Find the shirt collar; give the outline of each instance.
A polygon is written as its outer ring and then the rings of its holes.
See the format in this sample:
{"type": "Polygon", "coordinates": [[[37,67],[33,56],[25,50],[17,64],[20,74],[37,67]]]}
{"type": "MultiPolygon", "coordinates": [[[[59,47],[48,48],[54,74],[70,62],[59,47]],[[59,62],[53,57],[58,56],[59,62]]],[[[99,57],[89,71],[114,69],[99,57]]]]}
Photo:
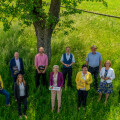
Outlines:
{"type": "Polygon", "coordinates": [[[43,53],[42,55],[39,53],[40,56],[43,56],[45,54],[43,53]]]}
{"type": "MultiPolygon", "coordinates": [[[[91,53],[94,55],[92,51],[91,53]]],[[[96,52],[95,53],[96,55],[96,52]]]]}
{"type": "Polygon", "coordinates": [[[23,86],[23,81],[21,85],[21,83],[18,84],[21,86],[23,86]]]}
{"type": "MultiPolygon", "coordinates": [[[[58,76],[58,72],[57,71],[56,78],[58,76]]],[[[53,78],[54,76],[54,71],[53,73],[53,78]]]]}
{"type": "Polygon", "coordinates": [[[19,59],[14,59],[17,61],[20,59],[18,58],[19,59]]]}
{"type": "Polygon", "coordinates": [[[69,54],[66,53],[67,56],[70,56],[70,52],[69,54]]]}
{"type": "Polygon", "coordinates": [[[85,76],[87,75],[87,73],[84,75],[82,71],[82,76],[85,76]]]}

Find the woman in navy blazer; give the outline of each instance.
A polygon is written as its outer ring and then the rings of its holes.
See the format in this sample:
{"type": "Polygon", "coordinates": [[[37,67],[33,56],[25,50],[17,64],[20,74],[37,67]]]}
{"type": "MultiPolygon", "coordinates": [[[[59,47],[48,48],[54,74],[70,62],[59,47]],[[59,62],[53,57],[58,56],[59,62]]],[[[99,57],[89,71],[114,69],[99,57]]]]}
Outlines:
{"type": "Polygon", "coordinates": [[[60,87],[60,91],[52,90],[51,91],[51,97],[52,109],[52,113],[54,111],[55,101],[56,93],[57,93],[58,107],[58,112],[59,114],[59,110],[61,106],[61,98],[63,83],[64,83],[63,74],[61,72],[57,72],[59,71],[59,66],[58,65],[54,65],[53,68],[53,72],[51,72],[50,77],[50,86],[59,87],[60,87]]]}

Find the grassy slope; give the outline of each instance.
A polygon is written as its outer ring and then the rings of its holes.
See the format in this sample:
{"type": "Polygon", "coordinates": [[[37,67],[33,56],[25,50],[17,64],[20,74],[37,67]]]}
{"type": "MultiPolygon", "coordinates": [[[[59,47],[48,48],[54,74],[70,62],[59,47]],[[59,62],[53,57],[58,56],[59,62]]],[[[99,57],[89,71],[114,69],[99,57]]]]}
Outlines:
{"type": "MultiPolygon", "coordinates": [[[[75,55],[76,63],[74,66],[73,75],[73,81],[74,89],[72,90],[69,89],[63,90],[62,99],[62,106],[60,114],[52,113],[50,111],[51,109],[50,92],[41,86],[37,91],[35,88],[35,82],[34,75],[35,71],[34,64],[34,57],[36,53],[36,39],[33,26],[26,28],[24,32],[20,32],[20,27],[15,23],[11,30],[5,33],[0,29],[0,52],[1,50],[0,59],[0,72],[3,78],[5,89],[11,92],[11,107],[5,107],[5,98],[0,95],[0,120],[15,120],[18,118],[17,113],[17,105],[14,101],[12,89],[12,79],[10,76],[9,67],[8,69],[10,59],[12,58],[15,51],[19,51],[22,58],[23,58],[26,72],[25,79],[29,84],[30,88],[29,93],[30,95],[28,99],[28,112],[27,112],[29,120],[51,120],[49,119],[58,120],[78,120],[82,119],[91,120],[97,120],[95,119],[104,120],[104,119],[111,120],[120,120],[120,115],[118,98],[119,82],[119,72],[120,66],[119,68],[120,61],[119,63],[120,40],[119,42],[120,34],[120,22],[118,19],[110,18],[84,13],[78,14],[70,15],[65,17],[61,17],[61,21],[59,23],[60,27],[57,26],[52,38],[52,56],[51,63],[48,69],[47,79],[49,84],[49,74],[51,71],[54,64],[60,65],[60,69],[62,67],[59,61],[61,56],[64,52],[65,46],[71,46],[71,52],[75,55]],[[84,62],[88,52],[90,52],[90,46],[94,44],[98,46],[98,50],[101,54],[103,58],[103,63],[107,59],[111,60],[116,74],[116,78],[113,82],[114,91],[112,95],[110,95],[107,106],[103,106],[104,96],[100,103],[95,102],[97,101],[98,94],[94,91],[93,86],[89,92],[87,104],[87,112],[85,113],[81,110],[79,113],[77,110],[77,93],[75,87],[75,78],[77,71],[81,70],[81,66],[84,62]]],[[[104,9],[98,7],[99,5],[104,7],[101,3],[87,2],[83,2],[80,6],[80,8],[85,8],[93,11],[95,10],[99,12],[108,13],[114,13],[114,15],[119,15],[119,13],[113,11],[116,9],[115,6],[120,10],[118,4],[120,0],[115,0],[114,5],[104,9]]],[[[111,4],[113,0],[109,0],[109,4],[111,4]]],[[[56,111],[57,109],[57,100],[56,102],[56,111]]]]}

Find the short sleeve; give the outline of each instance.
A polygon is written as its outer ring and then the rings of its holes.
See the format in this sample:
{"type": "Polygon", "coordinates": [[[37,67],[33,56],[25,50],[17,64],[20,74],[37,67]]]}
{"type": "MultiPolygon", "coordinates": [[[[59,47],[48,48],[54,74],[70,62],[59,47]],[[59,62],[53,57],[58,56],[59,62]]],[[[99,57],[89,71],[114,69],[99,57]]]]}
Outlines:
{"type": "Polygon", "coordinates": [[[88,53],[86,60],[87,62],[89,59],[89,55],[88,53]]]}
{"type": "Polygon", "coordinates": [[[100,53],[99,56],[99,60],[102,61],[102,57],[100,53]]]}
{"type": "Polygon", "coordinates": [[[61,59],[60,61],[63,62],[63,56],[62,54],[61,59]]]}
{"type": "Polygon", "coordinates": [[[75,63],[75,59],[73,54],[72,57],[73,55],[72,60],[72,62],[75,63]]]}

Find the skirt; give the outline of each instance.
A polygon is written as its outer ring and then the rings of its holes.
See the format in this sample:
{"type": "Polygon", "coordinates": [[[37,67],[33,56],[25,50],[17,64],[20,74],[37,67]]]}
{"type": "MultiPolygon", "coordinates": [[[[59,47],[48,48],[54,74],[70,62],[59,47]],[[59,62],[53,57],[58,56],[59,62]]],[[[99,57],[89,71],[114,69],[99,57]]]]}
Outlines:
{"type": "Polygon", "coordinates": [[[113,87],[112,83],[108,83],[105,81],[103,82],[101,82],[98,89],[98,93],[100,93],[100,92],[104,94],[111,94],[113,91],[113,87]]]}

